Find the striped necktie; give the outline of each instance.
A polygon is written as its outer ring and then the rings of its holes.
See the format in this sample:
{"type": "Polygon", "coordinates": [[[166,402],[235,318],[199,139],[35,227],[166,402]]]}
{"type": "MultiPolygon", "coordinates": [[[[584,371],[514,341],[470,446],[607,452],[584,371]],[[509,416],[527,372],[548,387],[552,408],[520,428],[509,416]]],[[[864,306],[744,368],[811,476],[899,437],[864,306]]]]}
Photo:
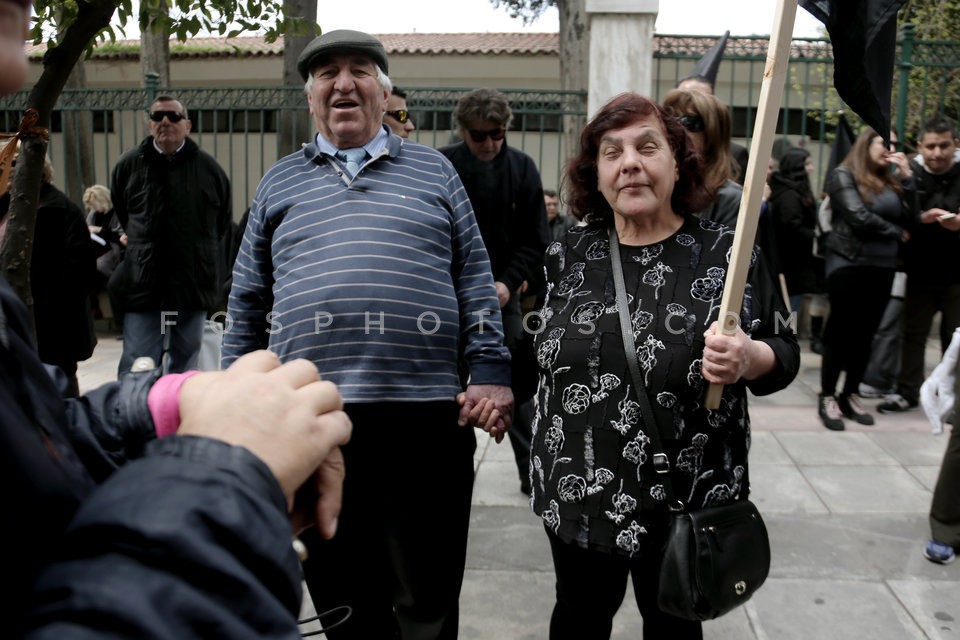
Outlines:
{"type": "Polygon", "coordinates": [[[365,149],[361,148],[350,148],[338,150],[335,154],[336,158],[341,161],[345,170],[351,178],[355,177],[366,155],[365,149]]]}

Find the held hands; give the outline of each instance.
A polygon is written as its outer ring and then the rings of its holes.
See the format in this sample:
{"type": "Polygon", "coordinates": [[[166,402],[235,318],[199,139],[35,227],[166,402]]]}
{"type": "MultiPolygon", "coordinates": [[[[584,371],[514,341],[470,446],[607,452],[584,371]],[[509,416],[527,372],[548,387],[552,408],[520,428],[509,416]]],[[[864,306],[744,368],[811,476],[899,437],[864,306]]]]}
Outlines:
{"type": "Polygon", "coordinates": [[[300,507],[302,495],[296,492],[308,479],[306,490],[316,498],[309,506],[315,508],[313,514],[294,518],[296,524],[307,524],[315,518],[324,537],[333,536],[341,503],[344,466],[339,446],[349,441],[352,425],[342,409],[342,399],[335,385],[321,380],[316,367],[309,361],[297,360],[281,365],[276,355],[267,351],[258,351],[243,356],[225,371],[196,374],[185,382],[180,393],[180,434],[209,437],[248,449],[268,466],[278,481],[292,509],[296,493],[300,507]]]}
{"type": "Polygon", "coordinates": [[[502,282],[496,280],[495,284],[497,295],[499,305],[501,309],[508,303],[511,297],[511,293],[508,287],[502,282]]]}
{"type": "Polygon", "coordinates": [[[775,355],[769,345],[761,341],[754,341],[738,326],[734,335],[728,336],[721,333],[719,323],[714,321],[704,334],[705,342],[702,364],[702,375],[707,382],[726,385],[735,383],[742,378],[752,380],[773,370],[776,365],[775,355]]]}
{"type": "Polygon", "coordinates": [[[457,401],[461,408],[457,424],[462,427],[469,424],[488,432],[490,436],[500,443],[507,431],[512,425],[514,402],[513,394],[509,386],[497,385],[468,385],[467,390],[457,395],[457,401]]]}

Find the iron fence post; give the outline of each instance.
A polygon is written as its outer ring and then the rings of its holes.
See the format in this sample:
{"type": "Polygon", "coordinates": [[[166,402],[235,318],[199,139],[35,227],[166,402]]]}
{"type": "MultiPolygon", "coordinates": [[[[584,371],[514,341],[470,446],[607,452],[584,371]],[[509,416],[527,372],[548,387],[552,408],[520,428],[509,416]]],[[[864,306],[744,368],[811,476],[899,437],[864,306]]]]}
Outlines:
{"type": "Polygon", "coordinates": [[[899,65],[899,88],[898,92],[896,126],[897,135],[899,140],[898,146],[902,150],[905,133],[910,75],[913,65],[914,24],[906,23],[901,26],[901,53],[899,65]]]}

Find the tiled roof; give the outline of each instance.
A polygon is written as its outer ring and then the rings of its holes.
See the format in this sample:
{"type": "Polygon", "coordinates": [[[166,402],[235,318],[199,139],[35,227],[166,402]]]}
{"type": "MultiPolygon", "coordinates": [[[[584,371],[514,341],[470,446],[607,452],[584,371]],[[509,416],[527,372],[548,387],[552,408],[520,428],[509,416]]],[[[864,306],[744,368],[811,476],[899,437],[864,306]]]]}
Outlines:
{"type": "MultiPolygon", "coordinates": [[[[517,32],[495,33],[437,33],[377,34],[389,54],[410,55],[548,55],[557,55],[559,47],[559,35],[555,33],[517,32]]],[[[262,37],[249,36],[229,39],[214,37],[198,37],[189,39],[186,43],[171,41],[171,59],[219,57],[240,57],[281,56],[283,51],[283,37],[272,43],[266,43],[262,37]]],[[[658,54],[699,56],[713,44],[715,38],[655,35],[654,48],[658,54]]],[[[727,56],[766,56],[767,38],[744,38],[730,37],[726,49],[727,56]]],[[[124,59],[138,59],[140,40],[123,40],[116,43],[95,48],[93,58],[124,59]]],[[[829,54],[829,43],[794,41],[791,53],[792,57],[829,54]]],[[[42,44],[28,46],[27,51],[30,58],[40,60],[47,46],[42,44]]]]}

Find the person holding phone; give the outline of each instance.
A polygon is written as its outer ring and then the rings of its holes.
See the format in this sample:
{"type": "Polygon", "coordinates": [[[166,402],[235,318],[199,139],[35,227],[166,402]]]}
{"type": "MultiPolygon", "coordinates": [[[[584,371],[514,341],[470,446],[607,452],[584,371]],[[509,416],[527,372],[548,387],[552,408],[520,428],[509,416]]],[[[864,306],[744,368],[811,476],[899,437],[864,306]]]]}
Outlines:
{"type": "Polygon", "coordinates": [[[960,324],[960,219],[956,215],[960,207],[960,145],[955,124],[946,117],[936,117],[925,122],[918,146],[919,154],[911,163],[913,173],[916,177],[918,206],[910,231],[910,239],[903,251],[904,266],[907,276],[902,334],[901,365],[896,391],[877,407],[881,413],[897,413],[917,407],[925,370],[924,351],[935,313],[941,312],[940,332],[941,348],[944,352],[950,342],[953,332],[960,324]]]}

